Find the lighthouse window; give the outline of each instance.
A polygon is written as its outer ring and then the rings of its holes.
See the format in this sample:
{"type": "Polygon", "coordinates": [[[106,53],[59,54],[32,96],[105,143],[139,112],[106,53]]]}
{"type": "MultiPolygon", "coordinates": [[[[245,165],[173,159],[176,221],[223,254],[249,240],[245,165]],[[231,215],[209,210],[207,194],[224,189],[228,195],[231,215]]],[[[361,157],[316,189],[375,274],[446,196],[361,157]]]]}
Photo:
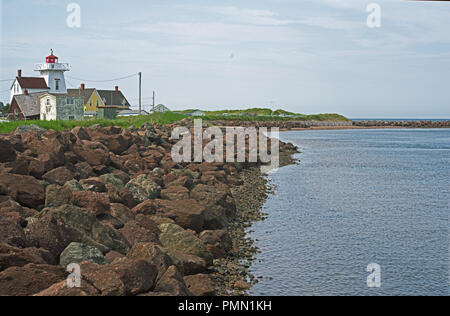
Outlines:
{"type": "Polygon", "coordinates": [[[55,89],[58,90],[59,90],[59,80],[55,80],[55,89]]]}

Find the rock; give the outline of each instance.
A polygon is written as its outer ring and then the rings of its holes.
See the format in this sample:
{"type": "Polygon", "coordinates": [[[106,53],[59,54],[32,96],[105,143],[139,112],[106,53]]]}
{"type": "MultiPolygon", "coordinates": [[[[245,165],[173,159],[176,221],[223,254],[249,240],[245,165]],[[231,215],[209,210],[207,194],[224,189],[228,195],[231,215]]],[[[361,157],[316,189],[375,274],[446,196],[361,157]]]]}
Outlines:
{"type": "Polygon", "coordinates": [[[52,184],[64,185],[65,183],[74,179],[72,172],[67,169],[67,168],[63,167],[59,167],[50,171],[43,175],[43,179],[52,184]]]}
{"type": "Polygon", "coordinates": [[[155,292],[166,292],[170,293],[175,296],[192,296],[192,293],[188,290],[184,281],[182,277],[175,266],[170,266],[158,282],[155,289],[155,292]]]}
{"type": "Polygon", "coordinates": [[[76,127],[70,131],[76,136],[78,140],[86,140],[90,141],[91,139],[87,130],[83,127],[76,127]]]}
{"type": "Polygon", "coordinates": [[[200,297],[208,297],[215,296],[216,294],[215,284],[208,275],[204,274],[198,274],[196,275],[188,276],[184,277],[185,284],[190,292],[194,295],[200,297]]]}
{"type": "Polygon", "coordinates": [[[22,226],[24,225],[23,220],[18,213],[0,213],[0,243],[5,243],[9,245],[21,248],[26,248],[29,244],[22,226]]]}
{"type": "Polygon", "coordinates": [[[197,256],[184,253],[177,251],[166,250],[168,255],[169,255],[177,268],[184,276],[191,275],[202,273],[207,270],[207,266],[205,260],[197,256]]]}
{"type": "Polygon", "coordinates": [[[227,192],[216,187],[202,184],[198,184],[191,192],[191,198],[197,200],[201,204],[209,208],[210,208],[216,205],[224,205],[226,202],[227,192]]]}
{"type": "Polygon", "coordinates": [[[215,259],[219,259],[225,257],[226,254],[231,250],[233,245],[230,237],[226,230],[217,230],[213,231],[205,231],[201,233],[199,237],[202,242],[207,245],[207,249],[212,253],[215,259]]]}
{"type": "Polygon", "coordinates": [[[76,180],[72,180],[67,182],[64,184],[64,187],[69,188],[71,192],[75,192],[84,191],[84,190],[80,183],[76,180]]]}
{"type": "Polygon", "coordinates": [[[191,199],[189,200],[171,201],[167,200],[155,200],[155,209],[159,211],[158,215],[163,215],[174,219],[177,224],[182,227],[186,229],[192,229],[198,232],[202,231],[204,227],[205,211],[205,207],[201,205],[194,200],[191,199]]]}
{"type": "Polygon", "coordinates": [[[81,287],[79,288],[76,287],[72,288],[68,287],[67,280],[66,281],[62,281],[53,285],[47,289],[44,290],[32,296],[43,297],[88,297],[99,296],[100,292],[95,288],[87,282],[85,280],[81,280],[81,287]]]}
{"type": "Polygon", "coordinates": [[[78,192],[73,192],[73,204],[80,207],[91,211],[97,216],[109,213],[110,205],[109,200],[106,195],[99,193],[88,191],[82,191],[78,192]]]}
{"type": "Polygon", "coordinates": [[[102,224],[102,225],[111,227],[115,229],[122,229],[125,225],[121,220],[108,214],[101,214],[103,215],[98,215],[97,218],[102,224]]]}
{"type": "Polygon", "coordinates": [[[37,208],[45,203],[45,194],[43,185],[38,182],[34,177],[21,175],[7,174],[0,174],[0,195],[6,195],[11,197],[22,205],[28,207],[33,208],[37,208]]]}
{"type": "Polygon", "coordinates": [[[33,264],[29,264],[22,267],[12,267],[0,272],[0,296],[27,296],[35,294],[48,288],[54,284],[63,281],[66,275],[63,268],[56,266],[33,264]]]}
{"type": "Polygon", "coordinates": [[[115,261],[117,259],[123,258],[126,256],[122,254],[115,251],[111,251],[107,253],[105,257],[107,263],[111,263],[115,261]]]}
{"type": "Polygon", "coordinates": [[[156,214],[156,211],[157,205],[155,205],[154,200],[146,200],[138,205],[132,209],[132,212],[135,214],[152,215],[156,214]]]}
{"type": "Polygon", "coordinates": [[[159,243],[159,230],[156,224],[149,218],[145,216],[141,215],[134,220],[127,222],[124,227],[120,230],[121,234],[128,240],[130,244],[143,243],[159,243]]]}
{"type": "Polygon", "coordinates": [[[0,140],[0,149],[1,147],[0,154],[0,163],[10,162],[15,161],[17,156],[14,148],[11,144],[11,143],[5,140],[1,139],[0,140]]]}
{"type": "Polygon", "coordinates": [[[81,145],[74,146],[74,152],[79,158],[93,166],[109,165],[110,161],[109,153],[107,148],[102,144],[97,142],[87,141],[80,141],[81,145]]]}
{"type": "Polygon", "coordinates": [[[60,266],[66,267],[74,263],[80,263],[86,261],[90,261],[97,264],[102,265],[106,263],[105,257],[101,251],[97,248],[85,245],[85,244],[73,242],[61,253],[60,258],[60,266]]]}
{"type": "Polygon", "coordinates": [[[90,191],[100,193],[108,192],[105,184],[101,178],[97,178],[93,177],[95,178],[84,179],[79,182],[85,191],[90,191]]]}
{"type": "Polygon", "coordinates": [[[205,229],[214,230],[218,230],[222,229],[227,228],[229,224],[229,220],[227,214],[225,210],[222,206],[218,205],[215,205],[211,207],[207,207],[204,214],[204,227],[205,229]]]}
{"type": "Polygon", "coordinates": [[[161,224],[159,228],[161,232],[159,236],[162,245],[169,250],[176,251],[193,255],[197,256],[201,258],[205,261],[208,266],[211,266],[213,262],[213,257],[211,253],[207,250],[205,246],[201,240],[185,231],[184,229],[177,225],[173,224],[161,224]]]}
{"type": "Polygon", "coordinates": [[[31,248],[25,248],[25,249],[13,247],[6,244],[0,244],[0,272],[7,269],[11,267],[22,267],[26,265],[31,263],[38,264],[47,264],[51,265],[55,264],[55,260],[51,254],[47,250],[43,249],[31,248]]]}
{"type": "Polygon", "coordinates": [[[35,216],[38,212],[35,210],[21,206],[21,205],[8,196],[4,196],[0,195],[0,217],[9,213],[16,213],[22,218],[26,218],[35,216]]]}
{"type": "Polygon", "coordinates": [[[189,191],[186,187],[180,186],[172,186],[167,189],[161,191],[161,197],[162,199],[171,200],[188,200],[189,198],[189,191]]]}
{"type": "Polygon", "coordinates": [[[124,223],[126,223],[135,219],[135,215],[129,208],[122,204],[116,203],[112,203],[110,209],[109,214],[114,217],[118,218],[120,220],[124,223]]]}
{"type": "Polygon", "coordinates": [[[21,125],[16,128],[13,133],[17,135],[29,132],[38,132],[38,135],[40,135],[44,134],[47,130],[38,126],[34,124],[29,124],[31,125],[21,125]]]}
{"type": "Polygon", "coordinates": [[[157,270],[155,266],[144,260],[133,260],[126,258],[116,259],[111,265],[101,266],[87,262],[81,263],[81,270],[83,274],[83,277],[100,290],[102,296],[119,296],[130,295],[132,296],[148,292],[154,288],[157,276],[157,270]]]}
{"type": "Polygon", "coordinates": [[[153,181],[146,175],[140,175],[127,183],[126,188],[130,190],[136,200],[140,203],[144,202],[145,200],[158,198],[160,195],[161,187],[153,181]]]}
{"type": "Polygon", "coordinates": [[[55,209],[49,208],[41,212],[38,217],[27,226],[26,234],[30,241],[37,247],[48,249],[57,258],[67,246],[73,242],[78,242],[98,248],[102,253],[106,253],[112,250],[125,254],[129,251],[129,244],[125,238],[118,232],[111,228],[101,224],[93,213],[87,210],[71,205],[65,205],[55,209]]]}
{"type": "Polygon", "coordinates": [[[48,207],[58,207],[67,204],[71,204],[73,201],[73,196],[72,192],[69,187],[65,186],[53,185],[49,185],[46,189],[46,195],[45,206],[48,207]]]}
{"type": "Polygon", "coordinates": [[[157,279],[159,280],[163,275],[169,267],[173,265],[172,259],[165,253],[163,248],[157,244],[151,243],[136,243],[128,253],[127,257],[131,259],[140,259],[145,260],[157,267],[158,275],[157,279]]]}

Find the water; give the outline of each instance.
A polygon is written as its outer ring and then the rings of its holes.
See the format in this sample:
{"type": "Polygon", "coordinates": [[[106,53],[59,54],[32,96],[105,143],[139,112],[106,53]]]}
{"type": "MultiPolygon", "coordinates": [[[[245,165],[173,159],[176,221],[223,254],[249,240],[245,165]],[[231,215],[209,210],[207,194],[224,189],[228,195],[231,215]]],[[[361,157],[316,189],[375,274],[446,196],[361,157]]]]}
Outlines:
{"type": "Polygon", "coordinates": [[[299,165],[285,167],[269,177],[277,187],[276,194],[267,201],[264,211],[270,215],[266,221],[257,223],[252,227],[252,237],[259,240],[257,244],[262,251],[251,270],[258,276],[265,276],[264,280],[253,288],[251,294],[260,295],[449,295],[449,241],[450,129],[430,130],[394,130],[381,130],[298,131],[281,133],[282,140],[292,142],[299,146],[302,152],[299,165]],[[381,288],[368,288],[366,268],[371,262],[381,265],[381,288]]]}

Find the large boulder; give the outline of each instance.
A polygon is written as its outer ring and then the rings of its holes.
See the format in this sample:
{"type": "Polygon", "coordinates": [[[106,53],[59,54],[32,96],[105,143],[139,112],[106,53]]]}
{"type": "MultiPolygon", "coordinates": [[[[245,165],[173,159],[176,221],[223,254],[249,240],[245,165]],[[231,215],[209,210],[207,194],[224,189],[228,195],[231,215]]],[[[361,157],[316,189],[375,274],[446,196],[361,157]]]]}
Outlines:
{"type": "Polygon", "coordinates": [[[160,232],[159,238],[162,245],[169,250],[176,251],[189,254],[194,255],[201,258],[205,261],[208,266],[211,266],[213,262],[213,258],[212,254],[208,251],[202,241],[193,235],[189,233],[179,226],[174,224],[161,224],[159,227],[160,232]]]}
{"type": "Polygon", "coordinates": [[[11,143],[5,140],[1,139],[0,140],[0,149],[1,147],[0,154],[0,163],[9,162],[11,162],[15,160],[17,155],[15,150],[11,143]]]}
{"type": "Polygon", "coordinates": [[[105,194],[88,191],[81,191],[77,192],[73,192],[73,204],[78,206],[89,210],[97,216],[108,213],[110,209],[110,203],[108,198],[105,194]]]}
{"type": "Polygon", "coordinates": [[[135,220],[132,220],[126,223],[124,227],[120,231],[123,236],[128,240],[131,245],[138,243],[159,243],[159,237],[158,239],[159,231],[157,224],[148,216],[138,214],[135,220]]]}
{"type": "Polygon", "coordinates": [[[105,257],[99,249],[80,243],[73,242],[61,253],[60,258],[60,266],[66,267],[74,263],[80,263],[86,261],[90,261],[97,264],[102,265],[106,264],[105,257]]]}
{"type": "Polygon", "coordinates": [[[74,179],[74,177],[71,171],[64,167],[60,167],[50,171],[43,175],[43,179],[48,182],[52,184],[64,185],[65,183],[74,179]]]}
{"type": "Polygon", "coordinates": [[[167,255],[162,247],[156,244],[152,243],[136,243],[128,253],[127,257],[131,259],[140,259],[145,260],[154,265],[158,270],[158,281],[171,265],[173,265],[172,259],[167,255]]]}
{"type": "Polygon", "coordinates": [[[221,189],[214,186],[210,186],[202,184],[198,184],[191,192],[191,198],[196,200],[203,205],[207,207],[212,207],[216,205],[225,205],[227,197],[227,192],[221,189]]]}
{"type": "Polygon", "coordinates": [[[22,175],[9,174],[0,174],[0,195],[6,195],[11,197],[22,205],[28,207],[33,208],[37,208],[45,203],[45,197],[44,186],[35,179],[34,177],[22,175]]]}
{"type": "Polygon", "coordinates": [[[186,187],[182,186],[170,186],[170,187],[161,191],[161,198],[167,200],[173,200],[171,201],[178,200],[188,200],[189,198],[189,191],[186,187]]]}
{"type": "Polygon", "coordinates": [[[160,196],[161,188],[158,184],[153,181],[148,175],[140,175],[127,183],[126,188],[132,192],[134,198],[140,203],[144,202],[145,200],[158,198],[160,196]]]}
{"type": "Polygon", "coordinates": [[[55,264],[55,260],[52,255],[48,251],[44,249],[30,248],[18,248],[5,244],[0,244],[0,272],[11,267],[22,267],[26,265],[31,263],[38,264],[48,264],[52,265],[55,264]]]}
{"type": "Polygon", "coordinates": [[[44,290],[38,293],[33,295],[39,297],[88,297],[99,296],[100,292],[93,286],[84,280],[81,280],[81,287],[69,287],[67,281],[62,281],[53,285],[47,289],[44,290]]]}
{"type": "Polygon", "coordinates": [[[0,243],[5,243],[12,246],[23,248],[28,246],[29,244],[23,229],[24,224],[23,220],[18,213],[0,213],[0,243]]]}
{"type": "Polygon", "coordinates": [[[29,264],[22,267],[12,267],[0,272],[0,296],[27,296],[35,294],[50,287],[53,284],[63,281],[66,276],[65,270],[61,267],[55,266],[36,264],[29,264]]]}
{"type": "Polygon", "coordinates": [[[226,230],[216,230],[212,231],[205,231],[201,233],[199,237],[205,245],[206,244],[207,248],[213,255],[215,259],[223,258],[232,248],[233,244],[231,238],[226,230]]]}
{"type": "Polygon", "coordinates": [[[190,292],[194,295],[200,297],[211,297],[216,295],[216,286],[209,276],[205,274],[199,274],[195,275],[189,276],[184,277],[185,284],[190,292]]]}
{"type": "Polygon", "coordinates": [[[148,292],[154,288],[158,272],[155,266],[144,260],[134,260],[126,258],[116,259],[111,265],[102,266],[88,262],[84,262],[80,265],[83,276],[83,278],[87,280],[99,290],[103,296],[132,296],[148,292]]]}
{"type": "Polygon", "coordinates": [[[59,207],[66,204],[71,204],[73,201],[73,196],[72,192],[70,188],[66,186],[52,185],[50,185],[46,187],[46,193],[45,206],[48,207],[59,207]]]}
{"type": "Polygon", "coordinates": [[[197,256],[185,253],[179,252],[180,251],[165,250],[170,257],[179,271],[185,276],[203,273],[207,270],[207,266],[205,260],[197,256]]]}
{"type": "Polygon", "coordinates": [[[157,209],[161,215],[165,215],[169,217],[174,219],[177,224],[185,229],[191,229],[197,232],[201,232],[204,228],[204,223],[206,210],[204,206],[200,204],[196,201],[192,199],[188,200],[176,200],[178,201],[160,200],[156,201],[157,209]]]}
{"type": "Polygon", "coordinates": [[[92,212],[72,205],[64,205],[56,209],[52,208],[46,209],[40,213],[38,217],[28,224],[26,232],[29,239],[35,246],[47,249],[57,258],[67,246],[73,242],[78,242],[98,248],[104,254],[112,250],[125,254],[129,251],[129,243],[120,233],[115,230],[100,223],[92,212]]]}
{"type": "Polygon", "coordinates": [[[167,270],[157,283],[155,290],[155,292],[161,292],[170,293],[175,296],[192,296],[192,293],[188,290],[186,285],[181,275],[175,266],[170,266],[167,270]]]}

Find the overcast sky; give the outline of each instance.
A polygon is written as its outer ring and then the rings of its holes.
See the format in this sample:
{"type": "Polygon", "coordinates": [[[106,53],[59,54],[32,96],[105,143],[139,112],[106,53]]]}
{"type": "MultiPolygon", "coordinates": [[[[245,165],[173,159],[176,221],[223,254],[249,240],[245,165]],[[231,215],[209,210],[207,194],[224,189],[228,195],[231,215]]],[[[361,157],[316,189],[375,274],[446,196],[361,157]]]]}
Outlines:
{"type": "MultiPolygon", "coordinates": [[[[223,0],[219,1],[197,0],[140,0],[120,1],[106,0],[74,1],[81,6],[81,28],[69,28],[66,23],[67,15],[66,6],[73,1],[56,0],[3,0],[2,21],[2,62],[0,80],[14,78],[18,68],[23,69],[24,76],[32,76],[34,63],[43,62],[52,47],[60,61],[70,63],[72,70],[66,75],[87,80],[101,80],[121,77],[143,71],[144,104],[149,105],[153,89],[157,91],[157,103],[163,103],[174,109],[200,108],[206,110],[230,108],[261,107],[282,108],[300,113],[341,113],[353,118],[450,118],[450,2],[412,2],[400,0],[376,1],[381,7],[382,27],[368,28],[366,7],[371,0],[223,0]]],[[[117,82],[132,104],[137,105],[138,89],[137,77],[117,82]]],[[[8,103],[10,83],[0,82],[1,100],[8,103]]],[[[112,89],[116,83],[97,83],[86,81],[87,86],[102,89],[112,89]]],[[[81,80],[67,79],[69,87],[79,86],[81,80]]]]}

